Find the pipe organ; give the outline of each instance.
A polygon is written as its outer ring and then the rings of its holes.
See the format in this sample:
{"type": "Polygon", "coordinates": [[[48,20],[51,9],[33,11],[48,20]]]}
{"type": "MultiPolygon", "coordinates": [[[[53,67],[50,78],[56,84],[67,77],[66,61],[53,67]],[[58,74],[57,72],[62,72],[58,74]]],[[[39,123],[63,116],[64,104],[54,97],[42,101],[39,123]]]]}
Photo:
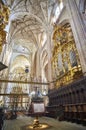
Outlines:
{"type": "Polygon", "coordinates": [[[55,82],[55,86],[57,87],[68,84],[79,78],[81,75],[82,77],[82,70],[78,54],[76,46],[73,35],[71,27],[69,23],[64,24],[66,25],[60,26],[55,27],[53,35],[54,48],[53,49],[52,63],[53,77],[55,82]]]}

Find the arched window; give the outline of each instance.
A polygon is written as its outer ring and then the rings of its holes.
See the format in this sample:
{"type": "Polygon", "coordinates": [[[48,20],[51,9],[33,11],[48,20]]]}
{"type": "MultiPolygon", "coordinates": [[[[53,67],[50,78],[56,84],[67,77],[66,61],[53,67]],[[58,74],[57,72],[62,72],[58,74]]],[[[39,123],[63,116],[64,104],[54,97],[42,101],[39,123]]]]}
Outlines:
{"type": "Polygon", "coordinates": [[[86,7],[86,0],[79,0],[79,8],[81,13],[85,13],[86,7]]]}
{"type": "Polygon", "coordinates": [[[53,22],[54,23],[55,23],[59,16],[63,8],[63,4],[62,0],[61,0],[59,4],[57,4],[57,6],[55,10],[55,14],[52,20],[53,22]]]}

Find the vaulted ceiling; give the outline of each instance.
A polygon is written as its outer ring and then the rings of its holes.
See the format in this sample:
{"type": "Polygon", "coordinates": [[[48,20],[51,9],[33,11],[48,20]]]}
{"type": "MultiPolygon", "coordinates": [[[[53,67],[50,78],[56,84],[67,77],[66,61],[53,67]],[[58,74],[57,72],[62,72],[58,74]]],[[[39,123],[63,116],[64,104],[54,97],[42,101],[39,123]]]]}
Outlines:
{"type": "Polygon", "coordinates": [[[37,74],[40,75],[44,74],[44,76],[48,74],[45,73],[47,72],[45,68],[47,66],[48,62],[48,55],[52,52],[48,52],[47,48],[48,46],[48,44],[46,43],[52,44],[47,40],[49,40],[48,35],[48,33],[51,33],[51,38],[49,39],[52,39],[53,26],[55,21],[56,13],[59,14],[59,12],[57,9],[59,6],[62,1],[63,0],[2,0],[4,4],[8,7],[10,11],[8,24],[5,29],[7,32],[6,41],[8,44],[8,49],[4,58],[5,64],[7,63],[8,65],[8,69],[9,73],[13,73],[17,71],[17,72],[22,73],[24,72],[26,66],[28,66],[29,70],[29,75],[34,75],[35,73],[35,77],[38,70],[37,71],[37,67],[40,63],[42,70],[41,71],[41,74],[37,74]],[[18,67],[23,69],[19,69],[21,71],[18,71],[18,67]],[[38,60],[38,54],[40,58],[38,60]],[[7,53],[10,52],[10,54],[7,53]]]}
{"type": "Polygon", "coordinates": [[[21,42],[21,44],[24,43],[26,47],[30,47],[29,46],[30,43],[35,45],[35,47],[39,47],[42,42],[42,35],[46,34],[46,31],[51,28],[52,22],[52,18],[54,17],[55,11],[56,8],[58,4],[57,0],[13,0],[15,1],[9,0],[4,0],[6,4],[10,7],[11,11],[10,18],[10,26],[9,30],[10,34],[9,37],[9,41],[12,42],[12,41],[17,39],[17,44],[21,42]],[[26,44],[27,42],[28,46],[26,44]]]}
{"type": "MultiPolygon", "coordinates": [[[[11,70],[13,69],[16,63],[20,65],[17,59],[20,59],[15,57],[22,57],[22,59],[24,63],[26,62],[25,58],[30,61],[28,62],[31,63],[31,59],[32,60],[34,64],[34,61],[33,61],[37,50],[40,49],[46,44],[47,40],[47,32],[51,30],[52,30],[53,26],[53,19],[55,15],[55,11],[60,1],[58,0],[3,0],[3,1],[10,9],[9,23],[7,27],[8,34],[7,39],[8,43],[13,46],[12,47],[13,54],[11,57],[11,70]],[[27,56],[26,56],[25,47],[28,51],[27,56]],[[24,57],[23,57],[19,55],[24,55],[24,57]],[[15,60],[15,62],[12,61],[15,60]],[[28,58],[26,57],[29,57],[29,59],[28,58]],[[32,56],[32,59],[31,58],[32,56]]],[[[47,60],[46,58],[45,56],[45,60],[47,60]]],[[[27,64],[23,65],[25,66],[27,64]]],[[[44,59],[44,56],[43,57],[44,59]]]]}

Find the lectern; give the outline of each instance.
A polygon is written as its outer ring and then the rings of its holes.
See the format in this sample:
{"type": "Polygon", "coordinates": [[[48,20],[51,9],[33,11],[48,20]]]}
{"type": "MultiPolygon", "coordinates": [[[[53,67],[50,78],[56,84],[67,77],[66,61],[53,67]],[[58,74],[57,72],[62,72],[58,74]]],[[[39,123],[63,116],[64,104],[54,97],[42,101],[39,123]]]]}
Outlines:
{"type": "Polygon", "coordinates": [[[44,99],[39,97],[36,97],[32,98],[32,100],[29,113],[32,113],[29,115],[35,116],[35,118],[32,124],[30,125],[29,126],[29,130],[32,129],[38,130],[41,129],[45,129],[49,127],[49,125],[45,123],[41,123],[39,122],[39,118],[38,117],[43,115],[44,113],[45,115],[45,106],[43,100],[44,99]]]}
{"type": "Polygon", "coordinates": [[[39,123],[38,117],[45,113],[45,107],[43,102],[33,102],[32,104],[33,114],[34,114],[36,118],[34,120],[33,124],[33,128],[38,128],[42,127],[42,124],[39,123]]]}

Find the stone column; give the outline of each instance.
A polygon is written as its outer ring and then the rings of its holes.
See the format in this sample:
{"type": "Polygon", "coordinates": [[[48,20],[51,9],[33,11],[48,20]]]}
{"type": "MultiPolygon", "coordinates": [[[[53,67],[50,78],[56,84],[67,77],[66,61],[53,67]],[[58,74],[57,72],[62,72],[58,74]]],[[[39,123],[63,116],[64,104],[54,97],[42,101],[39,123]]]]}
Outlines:
{"type": "Polygon", "coordinates": [[[82,68],[83,74],[86,75],[86,34],[84,25],[80,15],[79,10],[78,8],[75,0],[67,0],[67,4],[66,8],[67,6],[67,10],[69,13],[69,19],[73,32],[75,40],[76,45],[80,60],[82,68]]]}
{"type": "MultiPolygon", "coordinates": [[[[49,30],[47,30],[47,45],[48,59],[48,80],[49,82],[53,81],[52,76],[52,70],[51,63],[52,53],[51,42],[51,38],[52,32],[49,30]]],[[[53,89],[54,88],[53,83],[50,83],[49,88],[49,89],[53,89]]]]}
{"type": "Polygon", "coordinates": [[[36,77],[38,81],[41,75],[41,70],[40,61],[41,63],[40,58],[40,47],[37,52],[36,59],[37,59],[36,62],[36,77]]]}

